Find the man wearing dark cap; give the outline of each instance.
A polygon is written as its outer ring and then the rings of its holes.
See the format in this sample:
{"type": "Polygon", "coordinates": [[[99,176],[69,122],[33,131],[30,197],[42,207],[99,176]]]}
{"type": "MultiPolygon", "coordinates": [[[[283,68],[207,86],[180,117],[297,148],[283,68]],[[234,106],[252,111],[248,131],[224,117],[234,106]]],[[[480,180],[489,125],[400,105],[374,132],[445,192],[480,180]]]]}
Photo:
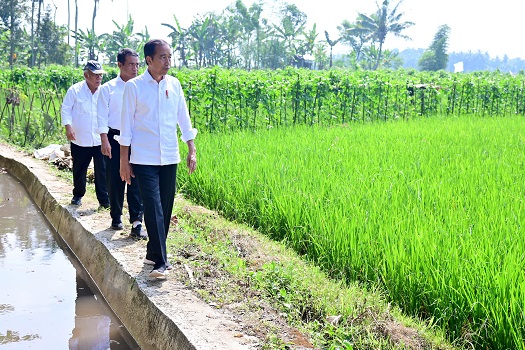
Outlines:
{"type": "Polygon", "coordinates": [[[86,191],[86,176],[89,165],[92,159],[94,164],[95,186],[96,196],[101,207],[106,208],[110,207],[108,194],[106,188],[105,162],[101,150],[101,140],[97,128],[97,108],[98,90],[102,81],[102,75],[106,73],[97,61],[89,60],[84,67],[84,80],[73,85],[68,89],[61,108],[62,125],[65,126],[66,135],[71,144],[71,153],[73,160],[73,179],[74,183],[72,205],[81,205],[81,201],[86,191]]]}

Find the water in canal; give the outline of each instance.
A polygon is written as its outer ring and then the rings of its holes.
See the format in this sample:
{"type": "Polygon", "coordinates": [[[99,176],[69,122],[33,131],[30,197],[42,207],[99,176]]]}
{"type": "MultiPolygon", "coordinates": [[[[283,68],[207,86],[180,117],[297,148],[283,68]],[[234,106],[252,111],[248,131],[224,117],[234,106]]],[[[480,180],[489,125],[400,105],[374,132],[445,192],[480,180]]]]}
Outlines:
{"type": "Polygon", "coordinates": [[[37,349],[72,349],[76,350],[139,349],[136,343],[97,293],[93,293],[93,284],[43,215],[29,197],[23,186],[13,177],[0,168],[0,350],[37,349]]]}

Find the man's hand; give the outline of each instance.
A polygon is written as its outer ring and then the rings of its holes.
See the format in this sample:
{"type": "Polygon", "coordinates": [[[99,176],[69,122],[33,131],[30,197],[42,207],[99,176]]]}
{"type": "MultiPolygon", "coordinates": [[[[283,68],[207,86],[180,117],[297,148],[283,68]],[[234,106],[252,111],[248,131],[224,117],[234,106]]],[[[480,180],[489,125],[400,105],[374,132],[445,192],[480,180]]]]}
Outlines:
{"type": "Polygon", "coordinates": [[[71,126],[72,125],[67,124],[66,126],[65,124],[66,135],[68,140],[71,141],[76,139],[75,134],[71,126]]]}
{"type": "Polygon", "coordinates": [[[127,183],[125,184],[131,185],[131,178],[134,178],[135,176],[133,172],[132,167],[129,161],[129,150],[130,150],[129,146],[126,146],[120,145],[120,176],[122,180],[123,181],[127,183]]]}
{"type": "Polygon", "coordinates": [[[195,171],[197,162],[196,153],[196,148],[194,144],[194,140],[189,140],[188,142],[187,140],[188,150],[188,154],[186,162],[189,170],[189,174],[191,174],[195,171]]]}
{"type": "Polygon", "coordinates": [[[192,152],[189,152],[187,158],[187,165],[189,170],[189,174],[191,174],[195,171],[196,167],[197,160],[196,157],[196,152],[190,153],[192,152]]]}
{"type": "Polygon", "coordinates": [[[108,139],[107,133],[102,133],[101,135],[100,133],[101,139],[101,153],[106,156],[108,156],[111,160],[112,155],[111,154],[111,146],[108,139]]]}
{"type": "Polygon", "coordinates": [[[120,176],[122,180],[122,181],[126,182],[127,185],[131,185],[131,178],[134,178],[135,176],[133,172],[132,167],[129,161],[123,160],[121,158],[120,165],[120,176]]]}

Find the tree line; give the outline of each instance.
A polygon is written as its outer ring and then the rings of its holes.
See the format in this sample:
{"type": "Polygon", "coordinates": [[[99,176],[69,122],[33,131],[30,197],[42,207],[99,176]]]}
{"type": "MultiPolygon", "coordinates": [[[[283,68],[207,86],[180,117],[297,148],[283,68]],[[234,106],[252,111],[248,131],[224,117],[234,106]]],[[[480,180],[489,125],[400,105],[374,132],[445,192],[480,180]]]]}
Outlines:
{"type": "MultiPolygon", "coordinates": [[[[258,1],[247,7],[242,0],[236,0],[219,13],[211,12],[195,17],[188,27],[181,26],[175,14],[171,23],[161,23],[170,30],[168,35],[178,67],[199,68],[217,66],[226,68],[261,69],[275,69],[290,66],[320,69],[335,67],[371,70],[382,69],[413,68],[425,71],[454,70],[452,64],[461,61],[465,63],[465,71],[486,70],[496,70],[518,72],[524,69],[525,61],[508,57],[492,59],[485,53],[447,53],[450,28],[445,24],[439,27],[428,49],[384,50],[384,44],[388,37],[394,36],[409,39],[404,33],[414,22],[404,20],[405,15],[401,10],[403,0],[396,3],[386,0],[376,3],[376,10],[371,14],[358,13],[354,20],[344,20],[338,25],[336,34],[321,30],[315,25],[307,27],[307,15],[295,5],[282,0],[273,0],[277,10],[267,16],[269,4],[263,0],[258,1]],[[347,49],[345,54],[333,55],[333,48],[341,45],[347,49]]],[[[57,25],[55,16],[56,10],[47,0],[7,0],[0,2],[0,67],[26,66],[30,67],[53,64],[77,66],[88,59],[96,59],[108,64],[116,64],[114,56],[120,47],[133,47],[141,54],[144,43],[151,39],[147,27],[140,31],[136,30],[132,15],[122,24],[113,21],[114,27],[113,32],[98,34],[94,19],[104,9],[99,0],[93,0],[91,28],[78,28],[78,0],[68,0],[68,25],[57,25]]]]}
{"type": "MultiPolygon", "coordinates": [[[[348,53],[341,60],[346,67],[370,69],[393,68],[396,54],[382,48],[388,36],[406,37],[402,32],[415,23],[404,20],[404,13],[400,10],[401,0],[396,5],[387,0],[377,4],[377,10],[370,14],[358,13],[354,21],[346,20],[339,25],[337,34],[319,30],[315,24],[307,28],[307,16],[298,6],[281,0],[277,2],[277,11],[265,17],[267,2],[260,0],[248,7],[240,0],[236,0],[219,13],[211,12],[196,16],[188,27],[182,27],[175,15],[170,23],[162,23],[171,30],[167,37],[171,42],[178,67],[200,68],[214,66],[229,68],[258,69],[275,69],[290,66],[324,69],[333,66],[333,47],[341,44],[348,48],[348,53]]],[[[42,0],[7,0],[0,3],[0,46],[2,61],[12,67],[16,65],[36,66],[53,64],[76,65],[88,59],[108,60],[111,65],[116,51],[122,47],[132,47],[140,52],[143,45],[150,37],[148,30],[136,31],[131,15],[124,24],[114,22],[114,30],[110,33],[98,33],[94,20],[104,9],[99,0],[93,0],[92,28],[78,28],[78,0],[68,2],[68,25],[57,25],[52,4],[42,0]]]]}

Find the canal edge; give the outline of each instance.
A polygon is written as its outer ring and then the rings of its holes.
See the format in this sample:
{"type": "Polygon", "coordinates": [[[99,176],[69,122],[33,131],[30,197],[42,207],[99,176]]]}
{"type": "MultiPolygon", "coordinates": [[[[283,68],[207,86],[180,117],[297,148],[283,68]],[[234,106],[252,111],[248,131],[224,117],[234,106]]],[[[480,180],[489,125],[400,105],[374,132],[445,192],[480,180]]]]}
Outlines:
{"type": "MultiPolygon", "coordinates": [[[[206,325],[202,325],[207,333],[207,339],[200,338],[198,334],[199,330],[188,331],[188,325],[182,325],[183,330],[177,325],[184,321],[176,316],[166,314],[146,295],[135,277],[126,272],[119,261],[115,258],[106,246],[76,218],[72,214],[68,208],[62,205],[49,190],[45,180],[38,179],[32,168],[35,162],[44,162],[28,157],[20,157],[21,152],[11,150],[7,152],[5,147],[0,153],[0,167],[5,168],[22,183],[34,201],[71,251],[89,274],[115,314],[123,323],[142,349],[185,349],[254,349],[248,344],[243,344],[233,337],[224,338],[224,332],[220,332],[215,335],[213,327],[206,330],[206,325]],[[91,249],[84,249],[87,245],[91,249]],[[99,264],[102,260],[106,264],[99,264]],[[215,339],[216,343],[209,340],[215,339]]],[[[210,307],[210,313],[202,317],[205,322],[216,317],[210,307]]],[[[202,310],[201,304],[195,310],[202,310]]]]}

